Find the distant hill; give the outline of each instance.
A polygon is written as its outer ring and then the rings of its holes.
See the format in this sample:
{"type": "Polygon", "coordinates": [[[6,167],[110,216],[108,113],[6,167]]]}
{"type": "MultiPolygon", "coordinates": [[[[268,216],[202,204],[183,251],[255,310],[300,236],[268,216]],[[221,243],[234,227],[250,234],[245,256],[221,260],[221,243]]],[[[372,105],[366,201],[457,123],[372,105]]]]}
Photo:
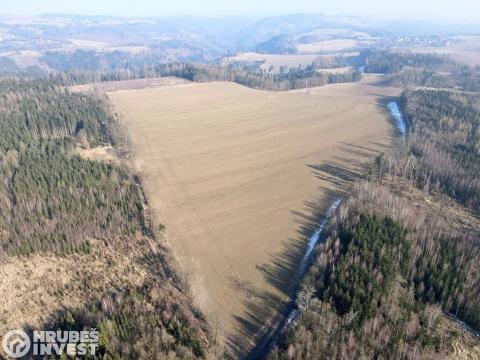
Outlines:
{"type": "Polygon", "coordinates": [[[266,41],[262,42],[255,47],[255,51],[260,53],[273,54],[294,54],[296,51],[296,46],[294,41],[289,36],[285,35],[280,35],[273,37],[266,41]]]}
{"type": "Polygon", "coordinates": [[[345,17],[333,17],[322,14],[293,14],[284,16],[268,17],[263,19],[247,27],[235,35],[235,40],[240,41],[244,47],[253,47],[274,37],[281,35],[294,35],[320,27],[345,27],[346,25],[355,26],[361,26],[360,19],[345,17]]]}

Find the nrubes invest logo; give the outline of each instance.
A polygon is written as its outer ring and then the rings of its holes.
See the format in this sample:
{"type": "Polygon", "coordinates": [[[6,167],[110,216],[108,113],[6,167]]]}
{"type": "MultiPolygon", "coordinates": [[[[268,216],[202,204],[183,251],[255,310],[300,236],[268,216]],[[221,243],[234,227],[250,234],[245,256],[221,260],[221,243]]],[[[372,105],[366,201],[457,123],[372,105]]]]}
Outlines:
{"type": "Polygon", "coordinates": [[[2,343],[3,349],[7,355],[14,358],[18,358],[23,356],[27,354],[30,349],[31,345],[31,341],[29,335],[22,330],[11,330],[4,335],[2,343]]]}
{"type": "Polygon", "coordinates": [[[11,358],[20,358],[28,354],[35,356],[47,357],[65,354],[70,357],[93,356],[98,348],[99,333],[96,329],[77,331],[64,331],[60,330],[54,331],[33,331],[30,337],[25,331],[17,329],[9,331],[3,336],[2,345],[5,355],[11,358]]]}

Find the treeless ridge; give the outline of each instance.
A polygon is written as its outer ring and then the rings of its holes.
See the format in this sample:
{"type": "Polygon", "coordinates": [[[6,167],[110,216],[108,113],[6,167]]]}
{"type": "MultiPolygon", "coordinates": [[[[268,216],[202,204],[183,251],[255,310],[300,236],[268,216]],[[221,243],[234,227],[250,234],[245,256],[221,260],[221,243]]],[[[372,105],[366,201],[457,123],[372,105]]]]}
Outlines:
{"type": "Polygon", "coordinates": [[[138,166],[143,173],[150,204],[158,221],[166,225],[167,236],[175,254],[192,280],[194,297],[207,315],[216,332],[221,333],[233,356],[244,355],[268,327],[269,322],[288,298],[290,286],[309,237],[332,200],[347,190],[365,162],[390,143],[393,130],[383,105],[379,102],[382,96],[397,96],[398,90],[363,83],[343,84],[293,92],[270,92],[254,90],[232,83],[208,83],[184,86],[110,92],[108,95],[130,132],[138,166]]]}

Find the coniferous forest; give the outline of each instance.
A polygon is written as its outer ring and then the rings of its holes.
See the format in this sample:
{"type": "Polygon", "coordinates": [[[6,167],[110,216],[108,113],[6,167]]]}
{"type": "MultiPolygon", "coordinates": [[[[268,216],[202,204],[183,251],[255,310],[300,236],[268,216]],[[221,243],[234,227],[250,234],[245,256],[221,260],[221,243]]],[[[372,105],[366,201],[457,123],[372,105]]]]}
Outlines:
{"type": "Polygon", "coordinates": [[[124,281],[120,289],[103,294],[95,294],[95,283],[83,284],[83,292],[93,294],[86,306],[81,308],[64,309],[53,314],[43,328],[78,330],[97,328],[100,332],[100,348],[96,355],[100,358],[149,358],[162,354],[181,359],[203,357],[208,346],[208,330],[203,318],[193,306],[189,297],[172,285],[174,277],[177,288],[181,282],[156,235],[153,225],[147,221],[147,206],[136,175],[125,165],[86,159],[74,152],[77,147],[88,148],[112,143],[114,121],[102,99],[93,95],[75,93],[49,79],[33,79],[18,77],[0,79],[0,220],[0,261],[31,255],[53,255],[63,258],[70,256],[84,256],[94,262],[104,261],[98,253],[112,248],[117,258],[127,256],[132,250],[124,247],[134,244],[137,250],[142,249],[145,257],[137,260],[140,266],[147,267],[150,275],[140,285],[124,281]],[[93,245],[96,253],[91,255],[93,245]]]}
{"type": "Polygon", "coordinates": [[[2,257],[9,255],[23,255],[39,251],[52,251],[58,253],[67,253],[71,251],[88,251],[88,238],[113,239],[143,231],[144,224],[142,204],[138,191],[131,174],[111,164],[90,161],[72,153],[75,142],[82,141],[90,146],[108,143],[108,117],[100,100],[81,94],[75,94],[42,80],[2,80],[0,100],[2,109],[0,123],[2,136],[0,140],[1,171],[2,185],[0,189],[1,203],[2,257]]]}

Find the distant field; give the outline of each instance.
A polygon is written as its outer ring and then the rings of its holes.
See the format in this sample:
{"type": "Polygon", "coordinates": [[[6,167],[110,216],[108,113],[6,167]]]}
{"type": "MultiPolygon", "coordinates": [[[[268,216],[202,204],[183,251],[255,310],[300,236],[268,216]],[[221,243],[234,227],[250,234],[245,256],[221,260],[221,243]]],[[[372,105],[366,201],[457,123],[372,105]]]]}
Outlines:
{"type": "Polygon", "coordinates": [[[410,48],[410,51],[428,53],[435,53],[448,55],[458,62],[473,66],[480,65],[480,36],[455,36],[446,47],[432,47],[410,48]]]}
{"type": "Polygon", "coordinates": [[[398,95],[398,90],[379,87],[363,83],[343,84],[293,92],[276,93],[254,90],[231,83],[209,83],[112,92],[107,93],[131,134],[137,165],[143,174],[150,204],[158,221],[166,225],[168,241],[192,281],[195,300],[207,314],[213,327],[224,333],[227,346],[239,355],[247,351],[256,335],[268,327],[268,321],[287,297],[292,280],[309,237],[332,200],[348,189],[364,162],[390,143],[392,130],[386,111],[378,102],[382,95],[398,95]]]}
{"type": "Polygon", "coordinates": [[[323,38],[330,37],[341,38],[352,37],[362,39],[370,39],[371,37],[367,32],[357,31],[347,28],[319,28],[311,31],[303,33],[302,36],[321,37],[325,37],[323,38]]]}
{"type": "Polygon", "coordinates": [[[334,39],[332,40],[327,40],[316,42],[317,43],[301,44],[297,45],[297,49],[298,53],[303,54],[328,53],[339,52],[355,48],[359,43],[356,39],[334,39]]]}
{"type": "Polygon", "coordinates": [[[321,69],[317,69],[318,72],[321,72],[335,74],[340,74],[347,73],[350,71],[356,70],[355,69],[355,68],[351,66],[345,66],[347,67],[334,68],[328,69],[330,68],[321,69]]]}
{"type": "Polygon", "coordinates": [[[72,43],[58,50],[62,50],[73,51],[79,49],[99,51],[105,51],[109,52],[118,51],[128,52],[136,54],[149,49],[145,46],[127,46],[115,45],[115,42],[110,42],[107,40],[103,41],[88,39],[68,39],[72,43]]]}
{"type": "Polygon", "coordinates": [[[185,85],[191,83],[191,82],[185,79],[180,78],[176,77],[160,77],[156,78],[152,78],[118,81],[109,81],[80,85],[72,86],[70,90],[81,92],[86,92],[94,90],[98,90],[103,92],[107,92],[121,90],[129,90],[164,87],[162,86],[185,85]]]}

